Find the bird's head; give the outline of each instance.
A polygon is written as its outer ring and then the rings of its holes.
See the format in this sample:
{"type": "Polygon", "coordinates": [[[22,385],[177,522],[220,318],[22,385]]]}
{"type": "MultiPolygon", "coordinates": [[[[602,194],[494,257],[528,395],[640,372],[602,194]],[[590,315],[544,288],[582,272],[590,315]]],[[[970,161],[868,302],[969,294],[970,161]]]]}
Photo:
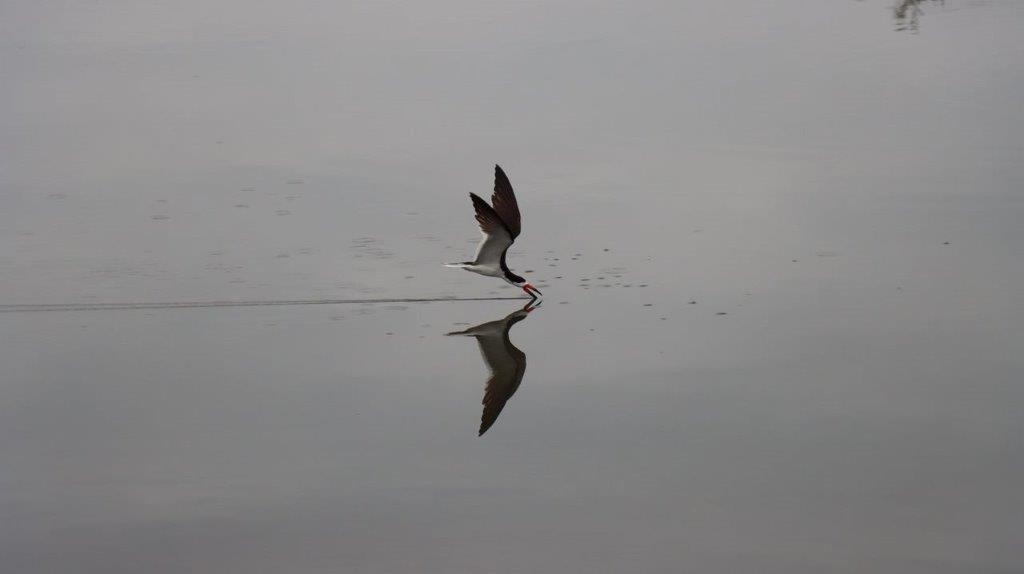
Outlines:
{"type": "Polygon", "coordinates": [[[530,283],[525,281],[524,281],[518,286],[523,289],[523,291],[534,299],[541,298],[542,294],[539,290],[530,283]]]}
{"type": "Polygon", "coordinates": [[[520,288],[533,299],[537,299],[542,296],[541,292],[524,278],[509,271],[506,281],[520,288]]]}

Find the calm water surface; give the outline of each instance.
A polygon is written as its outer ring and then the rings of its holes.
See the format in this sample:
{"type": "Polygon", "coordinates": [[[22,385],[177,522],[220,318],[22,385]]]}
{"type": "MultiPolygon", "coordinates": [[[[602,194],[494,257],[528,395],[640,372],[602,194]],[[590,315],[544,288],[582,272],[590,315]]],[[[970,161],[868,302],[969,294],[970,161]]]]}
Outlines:
{"type": "Polygon", "coordinates": [[[0,313],[0,570],[36,573],[468,572],[939,573],[1023,571],[1024,528],[1024,301],[1024,166],[1024,4],[1015,1],[877,2],[401,3],[302,2],[269,6],[225,2],[4,2],[0,15],[0,305],[516,297],[516,289],[439,264],[471,256],[477,236],[467,192],[488,193],[495,161],[509,172],[523,210],[524,231],[508,262],[545,292],[544,304],[527,314],[519,300],[496,300],[0,313]],[[474,339],[445,334],[508,318],[494,340],[526,371],[488,385],[488,355],[474,339]]]}

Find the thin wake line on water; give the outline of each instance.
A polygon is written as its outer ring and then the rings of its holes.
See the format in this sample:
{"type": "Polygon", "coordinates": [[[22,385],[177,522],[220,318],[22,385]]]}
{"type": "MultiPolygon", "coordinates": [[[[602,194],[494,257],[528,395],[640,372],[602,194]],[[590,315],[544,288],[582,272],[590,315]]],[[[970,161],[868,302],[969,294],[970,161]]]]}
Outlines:
{"type": "Polygon", "coordinates": [[[225,301],[158,302],[112,303],[75,303],[53,304],[0,304],[0,313],[31,312],[81,311],[163,309],[183,309],[229,307],[297,306],[310,305],[372,304],[379,303],[420,303],[511,300],[529,300],[524,297],[491,297],[445,298],[399,298],[279,300],[225,301]]]}

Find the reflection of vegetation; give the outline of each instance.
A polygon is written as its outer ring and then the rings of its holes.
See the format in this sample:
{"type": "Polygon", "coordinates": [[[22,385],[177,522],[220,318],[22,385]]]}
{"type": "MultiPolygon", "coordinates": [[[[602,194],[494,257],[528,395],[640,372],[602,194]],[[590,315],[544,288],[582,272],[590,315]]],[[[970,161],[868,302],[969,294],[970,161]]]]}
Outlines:
{"type": "Polygon", "coordinates": [[[927,2],[935,2],[944,3],[944,0],[898,0],[898,2],[893,8],[893,13],[896,23],[896,30],[903,31],[917,32],[919,27],[919,19],[923,12],[922,5],[927,2]]]}

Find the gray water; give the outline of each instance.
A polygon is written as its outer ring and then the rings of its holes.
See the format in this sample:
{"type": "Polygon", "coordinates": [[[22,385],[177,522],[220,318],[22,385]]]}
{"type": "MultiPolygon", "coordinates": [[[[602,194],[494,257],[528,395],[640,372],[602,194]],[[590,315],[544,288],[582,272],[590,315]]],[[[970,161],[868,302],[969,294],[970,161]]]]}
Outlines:
{"type": "Polygon", "coordinates": [[[64,3],[10,0],[0,3],[0,267],[0,531],[0,571],[22,573],[484,572],[939,573],[1024,571],[1024,346],[1024,194],[1024,3],[1011,0],[924,2],[593,2],[269,3],[217,0],[64,3]],[[488,371],[473,340],[444,334],[505,317],[523,306],[512,287],[439,264],[471,257],[478,236],[466,193],[488,194],[495,162],[506,169],[519,196],[524,228],[508,263],[545,292],[544,303],[509,330],[510,343],[525,354],[525,375],[492,427],[478,437],[488,371]]]}

